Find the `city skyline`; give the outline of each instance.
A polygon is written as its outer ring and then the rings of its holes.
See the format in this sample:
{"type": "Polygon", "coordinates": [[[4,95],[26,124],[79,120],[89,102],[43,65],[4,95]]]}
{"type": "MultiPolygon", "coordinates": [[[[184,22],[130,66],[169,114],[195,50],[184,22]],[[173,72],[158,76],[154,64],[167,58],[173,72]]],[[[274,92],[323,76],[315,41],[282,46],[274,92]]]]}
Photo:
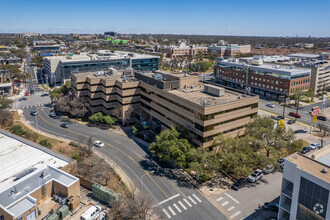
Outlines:
{"type": "Polygon", "coordinates": [[[234,2],[210,1],[200,4],[185,0],[177,2],[173,1],[157,2],[147,0],[138,2],[129,0],[124,4],[119,2],[98,0],[91,5],[89,1],[69,2],[64,1],[50,2],[33,1],[33,2],[1,0],[2,11],[0,19],[5,22],[0,22],[0,32],[6,33],[25,32],[52,33],[102,33],[109,30],[125,33],[131,33],[140,34],[144,33],[159,34],[181,34],[214,35],[259,36],[268,36],[313,37],[330,37],[330,30],[325,28],[330,17],[325,10],[330,6],[330,2],[320,1],[315,2],[320,8],[311,10],[307,1],[277,1],[275,5],[256,0],[247,2],[240,0],[234,2]]]}

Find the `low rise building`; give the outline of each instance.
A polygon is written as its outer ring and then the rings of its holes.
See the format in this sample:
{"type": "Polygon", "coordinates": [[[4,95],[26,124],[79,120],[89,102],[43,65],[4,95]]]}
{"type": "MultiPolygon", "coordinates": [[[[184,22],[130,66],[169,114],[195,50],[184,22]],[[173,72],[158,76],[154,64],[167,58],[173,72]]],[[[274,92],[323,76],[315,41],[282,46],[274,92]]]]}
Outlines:
{"type": "Polygon", "coordinates": [[[251,51],[251,45],[247,45],[229,44],[225,44],[224,41],[221,41],[217,44],[213,44],[209,46],[208,47],[208,53],[215,53],[219,54],[219,57],[229,58],[238,56],[239,54],[243,54],[250,53],[251,51]]]}
{"type": "Polygon", "coordinates": [[[184,43],[180,43],[180,45],[176,46],[158,46],[158,44],[155,48],[155,51],[158,52],[165,53],[167,57],[171,58],[182,57],[189,57],[189,56],[193,57],[200,53],[201,53],[204,55],[206,55],[208,50],[207,47],[195,45],[189,45],[189,46],[184,43]]]}
{"type": "Polygon", "coordinates": [[[299,153],[295,153],[285,158],[284,164],[282,184],[278,216],[279,220],[313,219],[324,220],[330,219],[330,207],[327,206],[330,204],[330,197],[329,193],[330,189],[330,174],[328,173],[330,169],[330,144],[328,146],[311,154],[310,156],[303,155],[299,153]]]}
{"type": "Polygon", "coordinates": [[[153,121],[159,124],[164,128],[168,128],[172,125],[181,128],[186,128],[193,143],[198,146],[208,147],[213,144],[213,139],[221,133],[232,136],[243,135],[245,129],[245,125],[250,122],[257,113],[259,100],[257,96],[251,95],[246,95],[239,92],[214,85],[200,83],[197,76],[190,76],[182,74],[173,74],[161,72],[146,72],[148,73],[135,72],[134,76],[125,74],[114,75],[113,73],[103,75],[93,74],[86,75],[78,74],[72,74],[72,84],[75,92],[78,96],[86,98],[89,108],[93,112],[103,111],[106,114],[113,114],[112,111],[119,107],[122,112],[119,117],[124,116],[130,107],[134,110],[135,117],[143,121],[153,121]]]}
{"type": "MultiPolygon", "coordinates": [[[[13,91],[13,83],[0,83],[0,96],[4,96],[11,95],[13,91]]],[[[0,74],[0,80],[1,78],[1,72],[0,74]]]]}
{"type": "Polygon", "coordinates": [[[262,59],[255,58],[249,62],[243,62],[238,60],[240,59],[231,58],[231,59],[220,61],[217,66],[214,67],[216,81],[223,85],[243,90],[257,94],[263,97],[277,100],[282,96],[291,94],[297,91],[304,91],[310,89],[310,79],[311,71],[308,69],[285,65],[271,64],[264,64],[262,59]]]}
{"type": "Polygon", "coordinates": [[[95,71],[106,71],[110,68],[114,67],[119,68],[132,68],[139,71],[147,71],[158,70],[159,57],[157,56],[142,54],[128,52],[116,51],[100,50],[94,54],[84,54],[76,55],[70,54],[66,56],[58,56],[44,57],[43,63],[44,65],[44,72],[48,77],[50,83],[63,83],[63,82],[71,79],[71,73],[79,73],[95,71]]]}
{"type": "Polygon", "coordinates": [[[45,40],[39,41],[33,41],[33,45],[35,50],[40,51],[49,51],[55,53],[59,52],[61,47],[61,45],[59,45],[55,42],[57,41],[49,40],[45,40]]]}

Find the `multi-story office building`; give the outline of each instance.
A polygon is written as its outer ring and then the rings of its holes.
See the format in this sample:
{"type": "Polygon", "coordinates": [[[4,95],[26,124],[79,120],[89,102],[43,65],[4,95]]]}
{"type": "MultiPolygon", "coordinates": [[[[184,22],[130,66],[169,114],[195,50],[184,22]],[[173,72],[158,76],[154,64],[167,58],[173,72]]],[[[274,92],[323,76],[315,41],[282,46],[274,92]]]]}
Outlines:
{"type": "Polygon", "coordinates": [[[283,172],[282,187],[281,189],[278,218],[280,220],[297,220],[295,219],[304,220],[325,220],[330,219],[330,207],[327,206],[330,204],[330,197],[329,193],[330,189],[330,175],[328,172],[330,169],[330,162],[329,158],[330,152],[330,146],[329,146],[315,152],[310,156],[306,156],[299,153],[292,154],[285,159],[283,172]]]}
{"type": "Polygon", "coordinates": [[[81,97],[85,97],[88,103],[89,109],[93,112],[101,111],[107,114],[111,114],[114,109],[123,106],[121,116],[125,114],[130,105],[133,108],[137,118],[143,121],[154,120],[164,128],[168,128],[172,125],[188,129],[192,142],[199,146],[207,147],[211,145],[214,138],[221,133],[234,136],[244,134],[245,126],[257,113],[259,96],[250,95],[246,95],[236,91],[208,84],[203,84],[198,81],[198,76],[187,76],[182,74],[156,73],[145,73],[135,72],[134,76],[125,74],[125,76],[113,74],[91,74],[87,75],[77,74],[72,74],[72,82],[75,93],[81,97]]]}
{"type": "Polygon", "coordinates": [[[223,85],[239,89],[248,89],[252,92],[261,96],[277,100],[282,96],[291,94],[296,90],[300,91],[309,90],[311,70],[307,69],[284,65],[270,64],[264,64],[262,60],[258,59],[253,59],[250,63],[242,62],[237,59],[231,58],[231,59],[220,61],[216,67],[215,65],[215,77],[218,82],[223,85]]]}
{"type": "Polygon", "coordinates": [[[195,56],[199,53],[202,53],[203,55],[207,54],[207,47],[192,45],[187,46],[185,43],[180,43],[180,45],[176,46],[160,46],[156,45],[155,47],[155,51],[158,52],[165,53],[167,57],[171,58],[180,57],[184,57],[195,56]]]}
{"type": "Polygon", "coordinates": [[[61,45],[57,45],[55,41],[51,40],[44,40],[40,41],[33,41],[34,49],[38,51],[48,51],[55,52],[55,53],[60,51],[61,45]]]}
{"type": "Polygon", "coordinates": [[[62,83],[67,80],[70,80],[71,76],[70,77],[71,73],[76,72],[81,72],[99,71],[108,70],[108,68],[116,67],[117,68],[132,68],[139,71],[147,71],[158,70],[159,57],[150,55],[134,53],[117,51],[114,52],[105,50],[101,50],[94,54],[86,54],[74,55],[70,54],[66,56],[59,56],[45,57],[43,61],[44,67],[44,73],[49,77],[49,81],[53,83],[56,81],[56,83],[62,83]]]}
{"type": "Polygon", "coordinates": [[[330,86],[330,60],[329,55],[322,53],[324,54],[293,54],[288,56],[298,61],[293,63],[295,66],[300,67],[306,68],[311,70],[311,77],[310,88],[312,88],[315,93],[322,93],[326,91],[330,86]]]}
{"type": "Polygon", "coordinates": [[[217,44],[213,44],[208,47],[208,53],[218,53],[220,57],[228,58],[237,56],[240,54],[250,53],[251,51],[251,45],[247,45],[229,44],[224,44],[224,42],[222,40],[221,42],[217,44]]]}

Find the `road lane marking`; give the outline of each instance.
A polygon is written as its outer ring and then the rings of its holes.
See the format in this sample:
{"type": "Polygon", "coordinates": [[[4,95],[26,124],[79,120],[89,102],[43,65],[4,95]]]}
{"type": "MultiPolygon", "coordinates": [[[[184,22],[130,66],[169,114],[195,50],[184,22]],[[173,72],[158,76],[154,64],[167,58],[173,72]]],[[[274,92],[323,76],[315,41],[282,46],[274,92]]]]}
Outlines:
{"type": "Polygon", "coordinates": [[[154,206],[152,207],[156,207],[171,200],[181,195],[179,194],[177,194],[164,200],[158,203],[158,204],[154,206]]]}
{"type": "Polygon", "coordinates": [[[185,210],[187,210],[186,206],[184,206],[184,204],[180,201],[177,202],[182,206],[182,208],[185,210]]]}
{"type": "Polygon", "coordinates": [[[202,202],[195,194],[191,194],[196,198],[197,201],[201,203],[202,202]]]}
{"type": "Polygon", "coordinates": [[[197,204],[189,195],[188,197],[196,206],[197,204]]]}
{"type": "Polygon", "coordinates": [[[220,205],[225,206],[230,202],[226,201],[220,205]]]}
{"type": "Polygon", "coordinates": [[[226,210],[230,211],[233,210],[235,207],[236,206],[232,206],[226,210]]]}
{"type": "Polygon", "coordinates": [[[192,205],[188,202],[186,198],[182,199],[184,200],[186,204],[190,207],[192,207],[192,205]]]}
{"type": "MultiPolygon", "coordinates": [[[[168,197],[166,193],[165,193],[155,181],[147,171],[142,168],[140,164],[139,164],[129,155],[118,148],[117,148],[111,144],[104,142],[104,143],[117,150],[133,161],[133,162],[141,168],[152,181],[157,187],[165,196],[167,199],[168,197]]],[[[88,138],[88,136],[71,130],[63,128],[59,126],[53,124],[47,121],[38,113],[39,117],[45,122],[53,126],[61,129],[66,131],[66,132],[70,131],[69,132],[77,134],[88,138]]]]}
{"type": "Polygon", "coordinates": [[[172,181],[170,181],[165,178],[165,180],[177,193],[181,194],[185,197],[186,197],[181,190],[176,187],[173,183],[170,182],[172,181]]]}
{"type": "Polygon", "coordinates": [[[216,199],[217,202],[221,201],[223,198],[224,197],[220,197],[216,199]]]}
{"type": "Polygon", "coordinates": [[[166,216],[170,219],[171,217],[165,209],[162,209],[166,216]]]}
{"type": "Polygon", "coordinates": [[[176,214],[173,209],[169,206],[168,207],[168,208],[174,217],[176,214]]]}
{"type": "Polygon", "coordinates": [[[180,208],[175,204],[177,203],[174,203],[173,206],[181,213],[182,212],[180,208]]]}
{"type": "Polygon", "coordinates": [[[231,199],[238,204],[239,204],[241,203],[230,195],[226,193],[223,193],[231,199]]]}
{"type": "Polygon", "coordinates": [[[237,212],[230,216],[230,219],[232,219],[237,216],[241,213],[241,211],[237,211],[237,212]]]}

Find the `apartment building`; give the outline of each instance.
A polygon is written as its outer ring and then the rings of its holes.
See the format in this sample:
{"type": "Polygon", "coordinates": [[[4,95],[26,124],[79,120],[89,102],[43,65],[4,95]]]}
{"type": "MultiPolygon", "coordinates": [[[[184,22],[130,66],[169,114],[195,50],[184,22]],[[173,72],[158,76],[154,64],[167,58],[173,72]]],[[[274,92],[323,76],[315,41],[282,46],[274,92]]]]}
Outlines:
{"type": "Polygon", "coordinates": [[[330,86],[330,59],[328,54],[328,56],[325,53],[321,54],[295,54],[287,55],[296,61],[292,64],[298,67],[306,68],[311,70],[311,79],[310,86],[314,91],[317,94],[325,92],[330,86]]]}
{"type": "Polygon", "coordinates": [[[207,54],[208,49],[207,48],[207,47],[195,45],[189,45],[188,47],[185,43],[181,43],[177,46],[155,46],[155,52],[158,52],[165,53],[168,58],[184,57],[195,56],[199,53],[202,53],[203,55],[207,54]]]}
{"type": "Polygon", "coordinates": [[[217,44],[213,44],[209,46],[208,47],[208,53],[215,53],[219,54],[220,57],[228,58],[232,57],[236,57],[240,54],[244,54],[252,52],[251,51],[251,45],[247,45],[229,44],[224,44],[224,42],[221,42],[217,44]]]}
{"type": "Polygon", "coordinates": [[[300,68],[286,65],[270,64],[264,64],[263,61],[257,58],[249,62],[243,62],[238,59],[233,58],[226,60],[220,61],[217,66],[214,67],[216,81],[223,85],[243,90],[248,90],[263,97],[277,100],[284,95],[289,95],[297,91],[304,91],[310,89],[310,80],[311,70],[304,68],[300,68]]]}
{"type": "Polygon", "coordinates": [[[159,57],[157,56],[127,52],[117,51],[100,50],[95,54],[84,54],[76,55],[70,54],[66,56],[58,56],[44,57],[43,63],[44,65],[44,72],[48,78],[51,83],[62,83],[71,79],[71,73],[77,72],[81,73],[85,72],[98,71],[106,71],[110,68],[114,67],[119,68],[132,68],[139,71],[147,71],[158,70],[159,57]]]}
{"type": "Polygon", "coordinates": [[[280,220],[294,220],[298,219],[319,220],[325,220],[330,219],[330,209],[328,206],[330,203],[330,197],[329,193],[330,189],[330,175],[328,172],[330,169],[330,162],[329,158],[330,152],[330,145],[321,149],[308,156],[297,153],[293,154],[285,158],[281,191],[280,198],[278,218],[280,220]]]}
{"type": "Polygon", "coordinates": [[[259,96],[250,95],[246,95],[236,91],[209,84],[203,84],[198,81],[198,76],[190,76],[182,74],[173,74],[161,72],[146,72],[148,73],[135,72],[134,76],[125,74],[115,74],[111,73],[103,75],[91,74],[85,76],[81,74],[72,74],[72,84],[75,92],[78,96],[87,98],[88,105],[91,112],[96,112],[101,111],[107,114],[112,114],[112,111],[122,107],[122,115],[124,115],[130,105],[134,112],[135,116],[142,121],[152,121],[158,123],[164,128],[168,128],[172,125],[182,128],[187,128],[192,141],[195,145],[200,146],[207,147],[211,145],[214,138],[221,133],[233,136],[244,134],[245,126],[257,113],[259,96]]]}

